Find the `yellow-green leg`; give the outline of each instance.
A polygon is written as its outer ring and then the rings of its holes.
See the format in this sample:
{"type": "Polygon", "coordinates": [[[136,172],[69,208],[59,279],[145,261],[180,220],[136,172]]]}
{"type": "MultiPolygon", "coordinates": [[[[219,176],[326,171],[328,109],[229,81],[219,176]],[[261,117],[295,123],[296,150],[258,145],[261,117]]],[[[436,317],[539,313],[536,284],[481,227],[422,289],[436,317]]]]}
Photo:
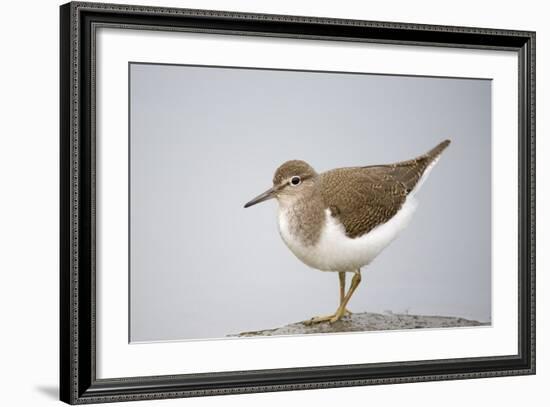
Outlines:
{"type": "MultiPolygon", "coordinates": [[[[339,306],[341,306],[345,298],[345,294],[346,294],[345,290],[346,278],[346,272],[339,272],[340,292],[340,297],[339,306]]],[[[350,315],[353,313],[346,308],[345,311],[345,315],[350,315]]]]}
{"type": "Polygon", "coordinates": [[[316,323],[327,322],[327,321],[332,323],[338,321],[343,316],[347,313],[351,313],[346,307],[350,299],[361,280],[360,268],[359,270],[354,271],[354,275],[351,282],[350,288],[346,294],[345,291],[345,272],[339,272],[340,290],[340,303],[337,309],[334,314],[314,317],[309,320],[304,322],[307,325],[311,325],[316,323]]]}
{"type": "Polygon", "coordinates": [[[333,323],[341,319],[345,315],[346,311],[346,307],[354,292],[361,281],[360,268],[354,272],[354,275],[351,282],[350,288],[345,296],[343,301],[340,305],[336,311],[334,315],[328,322],[333,323]]]}

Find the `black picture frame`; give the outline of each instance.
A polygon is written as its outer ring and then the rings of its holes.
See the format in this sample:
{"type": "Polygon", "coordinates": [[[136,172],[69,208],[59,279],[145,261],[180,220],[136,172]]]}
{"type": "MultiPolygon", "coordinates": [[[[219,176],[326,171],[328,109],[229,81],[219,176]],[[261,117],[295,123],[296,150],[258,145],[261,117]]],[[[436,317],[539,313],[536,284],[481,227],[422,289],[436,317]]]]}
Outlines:
{"type": "Polygon", "coordinates": [[[352,20],[121,5],[73,2],[60,6],[60,301],[60,400],[72,404],[77,404],[305,389],[531,374],[535,374],[535,32],[352,20]],[[95,263],[95,80],[93,35],[96,27],[107,25],[131,29],[168,30],[340,41],[349,41],[515,51],[519,58],[519,165],[518,169],[519,231],[518,295],[519,313],[519,352],[508,356],[329,366],[231,372],[103,379],[96,378],[95,263]]]}

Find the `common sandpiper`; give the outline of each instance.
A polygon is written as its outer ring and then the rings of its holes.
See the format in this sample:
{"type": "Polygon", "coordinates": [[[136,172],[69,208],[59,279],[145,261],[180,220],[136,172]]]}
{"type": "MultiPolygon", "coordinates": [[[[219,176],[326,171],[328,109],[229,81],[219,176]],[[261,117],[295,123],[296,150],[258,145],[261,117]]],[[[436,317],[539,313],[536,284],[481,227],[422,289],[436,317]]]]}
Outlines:
{"type": "Polygon", "coordinates": [[[417,206],[414,196],[445,149],[450,144],[450,140],[445,140],[426,153],[414,159],[388,164],[341,168],[318,173],[306,162],[299,160],[286,161],[276,170],[271,188],[245,204],[245,208],[275,197],[278,202],[278,220],[280,235],[293,254],[305,264],[317,270],[339,272],[340,298],[338,309],[331,315],[314,317],[305,322],[312,324],[328,321],[332,323],[338,321],[349,312],[346,307],[361,280],[361,268],[369,264],[408,224],[417,206]],[[350,286],[346,293],[346,275],[350,271],[353,275],[350,286]]]}

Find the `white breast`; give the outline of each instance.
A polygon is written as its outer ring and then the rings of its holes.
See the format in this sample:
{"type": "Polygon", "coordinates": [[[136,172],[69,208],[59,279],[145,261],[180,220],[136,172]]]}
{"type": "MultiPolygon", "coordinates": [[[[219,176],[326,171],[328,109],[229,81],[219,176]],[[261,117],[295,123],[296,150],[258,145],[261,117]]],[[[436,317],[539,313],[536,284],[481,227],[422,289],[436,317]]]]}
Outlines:
{"type": "Polygon", "coordinates": [[[413,197],[409,195],[402,207],[389,221],[372,229],[368,234],[355,238],[350,238],[346,236],[344,227],[338,220],[331,215],[329,210],[325,210],[325,221],[319,241],[314,246],[304,246],[299,239],[290,234],[289,227],[288,212],[283,208],[279,208],[279,228],[282,238],[291,251],[303,262],[313,268],[324,271],[353,271],[370,263],[408,224],[416,208],[417,204],[413,197]]]}

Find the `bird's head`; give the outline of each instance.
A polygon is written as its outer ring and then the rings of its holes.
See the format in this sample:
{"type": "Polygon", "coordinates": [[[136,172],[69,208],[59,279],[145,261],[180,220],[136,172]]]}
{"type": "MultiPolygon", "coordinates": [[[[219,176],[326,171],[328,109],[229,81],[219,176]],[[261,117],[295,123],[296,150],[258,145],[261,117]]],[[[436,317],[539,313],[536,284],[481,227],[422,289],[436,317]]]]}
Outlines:
{"type": "Polygon", "coordinates": [[[273,186],[244,205],[245,209],[249,207],[272,198],[276,198],[281,204],[289,204],[299,197],[303,196],[313,188],[317,174],[313,168],[306,162],[299,160],[293,160],[283,163],[276,171],[273,178],[273,186]]]}

